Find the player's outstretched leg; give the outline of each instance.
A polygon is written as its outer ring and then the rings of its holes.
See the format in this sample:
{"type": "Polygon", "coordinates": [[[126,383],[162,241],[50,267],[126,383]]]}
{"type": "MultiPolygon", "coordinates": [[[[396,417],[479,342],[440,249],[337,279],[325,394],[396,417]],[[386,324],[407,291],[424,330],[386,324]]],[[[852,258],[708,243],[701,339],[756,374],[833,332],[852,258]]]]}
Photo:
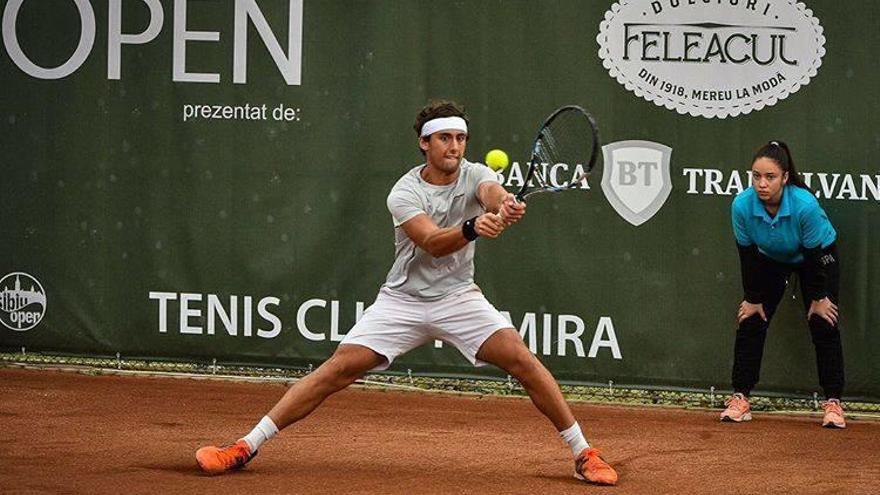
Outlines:
{"type": "Polygon", "coordinates": [[[232,444],[224,447],[209,446],[200,448],[196,453],[197,462],[203,471],[212,474],[221,474],[242,468],[256,455],[260,446],[284,428],[307,416],[323,402],[327,397],[351,384],[370,370],[384,363],[385,358],[366,347],[355,344],[341,344],[330,359],[326,361],[315,371],[293,384],[267,415],[263,417],[250,433],[232,444]]]}
{"type": "Polygon", "coordinates": [[[520,382],[529,395],[534,404],[554,425],[571,448],[575,461],[575,478],[598,484],[615,485],[619,477],[614,469],[602,459],[597,449],[590,447],[564,398],[556,381],[550,373],[537,358],[527,348],[516,330],[510,328],[496,331],[480,348],[476,358],[500,367],[520,382]]]}

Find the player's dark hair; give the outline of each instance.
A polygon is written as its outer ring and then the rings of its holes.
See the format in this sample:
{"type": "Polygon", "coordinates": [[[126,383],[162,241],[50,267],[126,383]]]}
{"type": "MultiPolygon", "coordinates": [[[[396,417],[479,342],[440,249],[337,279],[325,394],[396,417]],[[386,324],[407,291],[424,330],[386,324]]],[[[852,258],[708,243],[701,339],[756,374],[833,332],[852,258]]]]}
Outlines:
{"type": "MultiPolygon", "coordinates": [[[[420,111],[417,115],[413,129],[420,138],[423,125],[430,120],[447,117],[461,117],[468,124],[468,118],[462,106],[454,101],[453,100],[432,100],[424,107],[420,111]]],[[[420,149],[423,155],[426,153],[420,149]]]]}
{"type": "Polygon", "coordinates": [[[788,184],[796,186],[808,190],[810,190],[799,173],[797,171],[789,148],[785,142],[776,140],[767,143],[757,149],[753,158],[752,163],[760,158],[767,158],[777,163],[783,171],[788,173],[788,184]]]}

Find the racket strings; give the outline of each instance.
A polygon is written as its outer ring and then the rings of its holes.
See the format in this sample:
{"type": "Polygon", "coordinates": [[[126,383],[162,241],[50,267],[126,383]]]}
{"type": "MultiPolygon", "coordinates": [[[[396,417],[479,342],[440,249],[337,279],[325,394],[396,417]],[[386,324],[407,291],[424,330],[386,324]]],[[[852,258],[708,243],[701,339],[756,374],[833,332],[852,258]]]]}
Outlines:
{"type": "Polygon", "coordinates": [[[552,142],[550,158],[557,163],[565,163],[571,166],[587,164],[590,157],[590,142],[587,137],[591,135],[591,128],[589,122],[583,114],[576,112],[566,112],[561,114],[549,124],[548,129],[552,142]]]}
{"type": "Polygon", "coordinates": [[[585,182],[596,160],[598,148],[598,133],[593,120],[582,107],[568,105],[557,110],[550,116],[541,128],[535,141],[527,175],[517,196],[524,199],[532,194],[565,190],[582,186],[585,182]],[[563,175],[568,173],[573,175],[570,180],[563,175]]]}
{"type": "Polygon", "coordinates": [[[545,188],[548,187],[542,169],[541,163],[546,163],[546,154],[542,150],[544,145],[539,139],[533,159],[534,164],[533,167],[534,168],[532,177],[539,187],[545,188]]]}
{"type": "Polygon", "coordinates": [[[575,186],[581,183],[588,174],[581,172],[567,184],[550,184],[545,174],[547,167],[552,167],[558,164],[564,164],[571,168],[588,163],[591,152],[590,144],[585,137],[591,135],[590,123],[580,114],[573,112],[566,112],[558,116],[542,130],[537,141],[534,154],[538,161],[534,175],[538,186],[544,188],[551,188],[555,189],[575,186]]]}

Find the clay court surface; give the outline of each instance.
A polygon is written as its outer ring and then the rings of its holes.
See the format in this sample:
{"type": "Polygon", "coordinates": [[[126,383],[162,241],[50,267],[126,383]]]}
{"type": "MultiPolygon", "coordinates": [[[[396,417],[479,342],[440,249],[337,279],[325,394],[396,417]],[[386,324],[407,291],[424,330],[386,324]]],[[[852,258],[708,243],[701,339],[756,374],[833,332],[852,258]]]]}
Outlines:
{"type": "Polygon", "coordinates": [[[742,425],[720,424],[716,412],[636,407],[615,407],[576,403],[573,408],[591,440],[621,473],[618,487],[595,487],[573,479],[570,453],[547,421],[525,400],[352,388],[330,398],[316,413],[270,442],[244,471],[214,478],[199,473],[193,453],[201,445],[232,440],[246,432],[285,390],[282,384],[134,376],[97,376],[61,371],[0,368],[0,493],[251,493],[347,494],[354,493],[411,494],[486,493],[534,494],[631,493],[738,493],[877,493],[880,488],[880,421],[851,419],[848,430],[834,431],[819,428],[816,417],[756,414],[756,421],[742,425]]]}

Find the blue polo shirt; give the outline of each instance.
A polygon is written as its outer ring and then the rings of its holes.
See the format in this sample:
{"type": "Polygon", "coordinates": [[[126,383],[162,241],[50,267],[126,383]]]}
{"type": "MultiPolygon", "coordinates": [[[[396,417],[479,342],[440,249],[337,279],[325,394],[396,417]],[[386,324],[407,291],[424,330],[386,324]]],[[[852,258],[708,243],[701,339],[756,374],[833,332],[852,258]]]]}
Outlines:
{"type": "Polygon", "coordinates": [[[754,188],[750,187],[737,195],[732,204],[732,224],[737,243],[742,246],[757,245],[759,251],[774,260],[785,263],[799,263],[805,260],[801,250],[820,247],[825,248],[835,241],[837,235],[826,214],[811,191],[792,185],[785,185],[779,209],[774,218],[770,217],[754,188]]]}

